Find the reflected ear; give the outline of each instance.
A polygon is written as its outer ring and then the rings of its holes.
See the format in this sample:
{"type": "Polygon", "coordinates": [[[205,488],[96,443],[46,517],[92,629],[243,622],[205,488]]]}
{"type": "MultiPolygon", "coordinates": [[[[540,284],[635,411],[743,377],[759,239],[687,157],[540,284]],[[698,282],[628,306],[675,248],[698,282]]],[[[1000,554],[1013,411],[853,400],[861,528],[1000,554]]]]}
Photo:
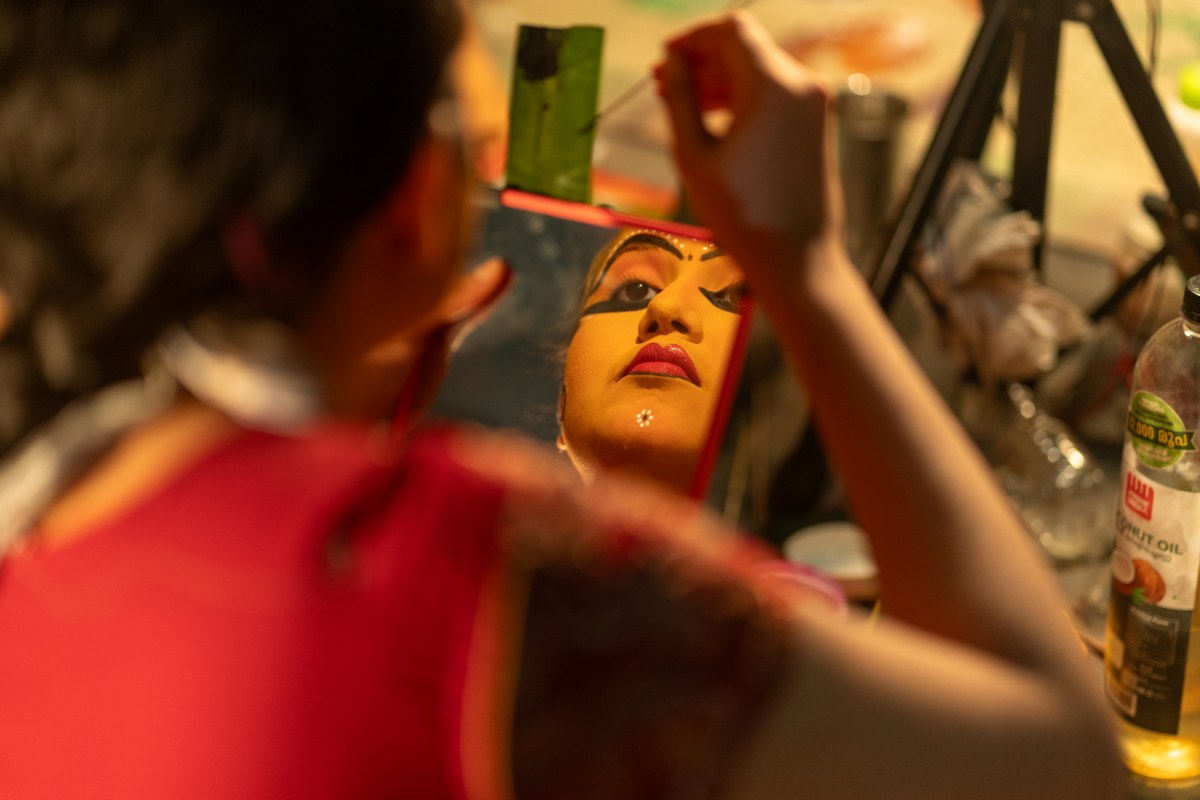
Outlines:
{"type": "Polygon", "coordinates": [[[556,444],[557,448],[560,453],[566,453],[567,449],[567,444],[563,427],[566,397],[566,389],[564,384],[560,391],[558,399],[556,416],[559,427],[559,433],[556,439],[556,444]]]}

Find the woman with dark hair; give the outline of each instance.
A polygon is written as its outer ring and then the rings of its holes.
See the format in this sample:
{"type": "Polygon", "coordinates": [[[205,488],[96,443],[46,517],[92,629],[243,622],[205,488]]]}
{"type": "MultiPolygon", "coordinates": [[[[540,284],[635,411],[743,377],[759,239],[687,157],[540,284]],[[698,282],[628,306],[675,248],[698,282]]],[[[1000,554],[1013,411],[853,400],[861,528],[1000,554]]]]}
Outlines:
{"type": "Polygon", "coordinates": [[[878,560],[890,619],[871,631],[831,619],[761,574],[765,554],[682,499],[601,475],[586,492],[550,455],[513,439],[451,429],[412,430],[454,331],[494,298],[507,278],[495,267],[458,277],[467,229],[463,148],[443,71],[459,27],[451,0],[361,0],[352,3],[178,0],[0,3],[0,630],[0,797],[373,797],[466,798],[763,797],[1116,797],[1117,761],[1103,706],[1067,624],[1052,580],[982,463],[892,335],[841,248],[835,185],[823,153],[825,93],[742,15],[702,27],[671,44],[662,82],[691,199],[750,278],[803,379],[878,560]],[[701,121],[710,106],[731,110],[735,124],[717,137],[701,121]]]}

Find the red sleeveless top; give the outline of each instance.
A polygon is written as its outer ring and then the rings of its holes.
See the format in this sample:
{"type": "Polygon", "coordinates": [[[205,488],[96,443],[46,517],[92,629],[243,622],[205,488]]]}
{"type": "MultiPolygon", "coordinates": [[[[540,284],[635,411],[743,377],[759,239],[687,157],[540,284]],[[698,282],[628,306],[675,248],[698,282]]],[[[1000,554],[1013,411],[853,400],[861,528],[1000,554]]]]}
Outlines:
{"type": "Polygon", "coordinates": [[[510,779],[521,800],[716,798],[793,657],[788,620],[796,608],[777,584],[758,580],[766,553],[689,502],[617,480],[599,481],[584,492],[572,470],[539,448],[509,438],[444,430],[419,434],[398,463],[384,463],[363,429],[330,426],[301,439],[245,432],[188,467],[151,498],[62,547],[15,552],[0,564],[0,798],[173,798],[452,798],[505,796],[493,783],[510,779]]]}
{"type": "Polygon", "coordinates": [[[374,459],[361,430],[331,428],[301,440],[248,432],[202,458],[151,499],[59,549],[20,551],[0,565],[0,798],[238,798],[461,797],[459,731],[466,652],[481,580],[493,556],[495,519],[503,491],[447,457],[438,436],[420,437],[398,468],[374,459]]]}

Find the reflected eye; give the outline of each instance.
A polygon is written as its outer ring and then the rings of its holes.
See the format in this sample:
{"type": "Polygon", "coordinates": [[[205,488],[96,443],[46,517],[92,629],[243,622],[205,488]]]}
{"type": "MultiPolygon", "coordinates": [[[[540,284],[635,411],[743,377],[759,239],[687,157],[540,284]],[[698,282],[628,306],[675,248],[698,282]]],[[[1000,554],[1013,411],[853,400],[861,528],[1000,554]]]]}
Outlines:
{"type": "Polygon", "coordinates": [[[660,289],[644,281],[631,279],[623,282],[613,289],[607,299],[594,303],[583,310],[582,315],[596,313],[634,311],[645,309],[653,298],[659,293],[660,289]]]}
{"type": "Polygon", "coordinates": [[[717,308],[731,313],[740,313],[742,301],[744,296],[744,284],[736,283],[717,291],[700,288],[701,293],[717,308]]]}
{"type": "Polygon", "coordinates": [[[632,280],[619,285],[610,296],[610,301],[614,301],[643,307],[658,293],[658,289],[642,281],[632,280]]]}

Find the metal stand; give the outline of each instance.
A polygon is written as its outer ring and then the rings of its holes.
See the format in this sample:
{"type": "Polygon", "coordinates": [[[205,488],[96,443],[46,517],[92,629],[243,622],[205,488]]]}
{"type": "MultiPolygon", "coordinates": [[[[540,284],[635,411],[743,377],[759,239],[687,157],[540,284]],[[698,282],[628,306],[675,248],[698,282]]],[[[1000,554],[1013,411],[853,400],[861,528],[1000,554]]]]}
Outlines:
{"type": "MultiPolygon", "coordinates": [[[[914,247],[932,211],[952,163],[959,159],[979,160],[1001,106],[1001,97],[1013,67],[1017,67],[1018,102],[1010,205],[1044,223],[1050,147],[1062,25],[1069,21],[1088,26],[1168,190],[1169,201],[1147,199],[1147,207],[1166,236],[1166,246],[1090,313],[1094,320],[1113,311],[1124,297],[1170,254],[1174,254],[1188,276],[1200,273],[1200,186],[1111,0],[984,0],[983,18],[975,40],[904,201],[894,217],[887,239],[881,242],[871,280],[872,289],[884,309],[889,311],[904,277],[910,273],[914,247]]],[[[773,515],[801,516],[809,509],[801,507],[822,492],[828,481],[828,467],[814,428],[810,423],[798,447],[780,468],[772,487],[770,505],[773,515]]],[[[1035,255],[1035,264],[1041,265],[1041,249],[1035,255]]]]}
{"type": "Polygon", "coordinates": [[[915,243],[933,207],[951,164],[959,158],[978,159],[984,149],[1013,60],[1020,56],[1015,150],[1010,203],[1015,209],[1028,211],[1039,223],[1044,221],[1051,135],[1062,24],[1070,20],[1088,26],[1168,190],[1171,216],[1178,220],[1183,235],[1178,241],[1190,245],[1190,252],[1180,253],[1180,263],[1191,276],[1200,266],[1200,187],[1135,49],[1110,0],[995,0],[985,3],[984,18],[955,87],[878,258],[871,285],[883,308],[889,309],[909,267],[915,243]]]}

